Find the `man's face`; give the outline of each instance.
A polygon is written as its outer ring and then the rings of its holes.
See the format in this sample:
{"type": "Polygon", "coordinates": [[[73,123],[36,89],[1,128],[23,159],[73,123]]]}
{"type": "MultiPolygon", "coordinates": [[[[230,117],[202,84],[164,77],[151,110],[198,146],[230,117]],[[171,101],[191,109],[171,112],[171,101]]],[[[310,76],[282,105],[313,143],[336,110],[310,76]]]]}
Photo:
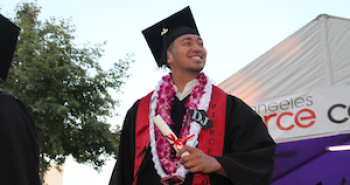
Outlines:
{"type": "Polygon", "coordinates": [[[177,71],[181,72],[200,73],[205,65],[207,52],[203,45],[203,40],[198,35],[192,34],[186,34],[176,38],[173,42],[169,47],[167,54],[168,54],[168,62],[173,72],[176,73],[177,71]]]}

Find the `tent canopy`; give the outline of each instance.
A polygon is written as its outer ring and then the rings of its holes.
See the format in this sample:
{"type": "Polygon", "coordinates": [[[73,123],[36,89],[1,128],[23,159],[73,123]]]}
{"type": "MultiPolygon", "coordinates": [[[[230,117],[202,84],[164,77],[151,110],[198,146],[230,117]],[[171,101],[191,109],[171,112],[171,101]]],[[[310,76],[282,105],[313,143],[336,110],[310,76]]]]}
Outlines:
{"type": "Polygon", "coordinates": [[[266,98],[303,92],[315,88],[350,84],[350,20],[342,18],[322,14],[271,49],[218,85],[229,94],[232,94],[242,99],[249,105],[253,107],[260,101],[266,98]]]}
{"type": "Polygon", "coordinates": [[[294,33],[287,38],[218,85],[226,92],[242,99],[258,113],[264,120],[271,135],[278,144],[275,151],[275,166],[271,182],[273,185],[296,184],[343,184],[350,181],[350,151],[332,152],[325,150],[329,145],[350,144],[350,30],[350,20],[333,16],[322,14],[294,33]]]}

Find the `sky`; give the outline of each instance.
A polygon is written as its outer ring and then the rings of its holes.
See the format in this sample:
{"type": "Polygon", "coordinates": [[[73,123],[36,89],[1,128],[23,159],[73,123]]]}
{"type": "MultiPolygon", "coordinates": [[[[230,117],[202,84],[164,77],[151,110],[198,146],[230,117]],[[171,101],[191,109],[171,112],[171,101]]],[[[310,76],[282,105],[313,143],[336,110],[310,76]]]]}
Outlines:
{"type": "MultiPolygon", "coordinates": [[[[42,7],[39,19],[44,20],[54,17],[58,19],[71,19],[76,28],[76,44],[81,46],[85,43],[90,43],[92,47],[96,43],[107,42],[104,55],[99,62],[105,71],[110,68],[114,62],[125,58],[127,54],[134,53],[134,61],[129,72],[132,76],[127,80],[122,93],[113,93],[113,97],[122,101],[120,107],[114,108],[120,115],[110,120],[112,125],[122,125],[126,113],[135,101],[153,90],[158,81],[168,71],[157,68],[156,63],[141,32],[144,29],[150,26],[189,5],[208,53],[206,65],[204,71],[215,84],[219,84],[246,65],[251,62],[321,14],[326,14],[339,17],[350,18],[350,1],[346,0],[240,0],[219,0],[215,1],[203,0],[179,0],[175,1],[165,0],[127,0],[101,0],[97,1],[87,0],[36,0],[37,4],[42,7]]],[[[115,160],[111,159],[103,169],[101,173],[97,173],[90,166],[76,163],[70,156],[66,162],[63,173],[63,185],[86,184],[84,185],[108,184],[113,168],[115,160]]],[[[9,0],[0,0],[0,13],[9,18],[14,18],[15,7],[19,3],[33,1],[9,0]]]]}

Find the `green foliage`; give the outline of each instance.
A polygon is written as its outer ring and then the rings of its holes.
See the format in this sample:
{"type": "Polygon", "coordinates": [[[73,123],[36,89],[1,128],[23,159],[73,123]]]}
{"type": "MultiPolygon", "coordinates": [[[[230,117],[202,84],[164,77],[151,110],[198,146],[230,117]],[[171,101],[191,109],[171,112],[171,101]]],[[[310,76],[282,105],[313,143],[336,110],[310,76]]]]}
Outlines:
{"type": "Polygon", "coordinates": [[[36,123],[41,143],[41,165],[42,171],[46,171],[50,160],[62,165],[67,156],[71,155],[80,163],[87,163],[92,165],[94,169],[100,170],[109,156],[117,157],[120,131],[120,127],[112,128],[107,122],[108,118],[114,116],[113,107],[119,105],[119,101],[112,98],[108,91],[112,89],[119,93],[128,76],[127,71],[132,62],[132,55],[128,55],[125,59],[115,62],[113,67],[105,72],[100,66],[98,61],[103,55],[105,42],[89,48],[88,44],[79,49],[74,43],[74,26],[70,25],[70,20],[57,20],[53,18],[42,22],[37,19],[41,8],[35,3],[24,3],[17,6],[16,15],[14,21],[21,29],[16,52],[8,76],[7,83],[3,83],[3,89],[26,103],[31,111],[36,123]]]}

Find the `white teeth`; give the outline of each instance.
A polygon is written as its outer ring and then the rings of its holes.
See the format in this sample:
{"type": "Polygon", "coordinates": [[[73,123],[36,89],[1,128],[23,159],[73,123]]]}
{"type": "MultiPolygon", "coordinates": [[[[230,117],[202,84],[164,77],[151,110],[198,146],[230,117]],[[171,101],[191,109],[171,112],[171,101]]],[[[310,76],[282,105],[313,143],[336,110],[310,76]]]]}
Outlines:
{"type": "Polygon", "coordinates": [[[200,60],[202,58],[199,56],[194,56],[190,58],[200,60]]]}

